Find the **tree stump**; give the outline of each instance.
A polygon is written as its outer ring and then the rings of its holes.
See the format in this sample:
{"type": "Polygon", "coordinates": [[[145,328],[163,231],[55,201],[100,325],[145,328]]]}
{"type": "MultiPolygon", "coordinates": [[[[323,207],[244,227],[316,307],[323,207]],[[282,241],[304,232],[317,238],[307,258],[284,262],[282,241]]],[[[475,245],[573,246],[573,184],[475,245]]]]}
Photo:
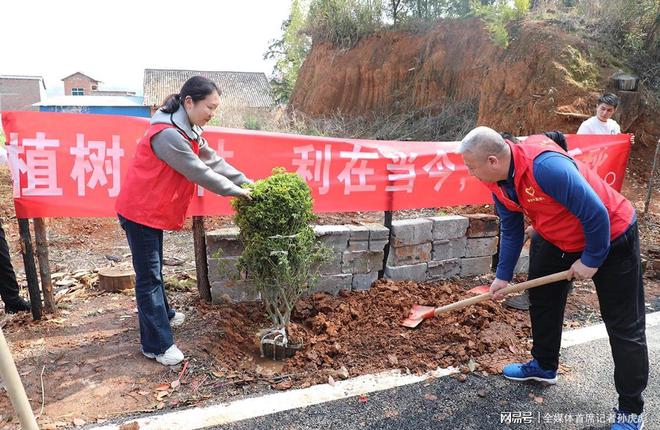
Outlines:
{"type": "Polygon", "coordinates": [[[134,288],[135,282],[135,272],[131,269],[116,267],[108,267],[99,269],[98,273],[99,277],[99,288],[104,291],[111,292],[118,292],[122,290],[134,288]]]}
{"type": "Polygon", "coordinates": [[[637,91],[639,81],[639,77],[623,73],[618,73],[611,77],[611,80],[614,84],[617,90],[632,91],[637,91]]]}

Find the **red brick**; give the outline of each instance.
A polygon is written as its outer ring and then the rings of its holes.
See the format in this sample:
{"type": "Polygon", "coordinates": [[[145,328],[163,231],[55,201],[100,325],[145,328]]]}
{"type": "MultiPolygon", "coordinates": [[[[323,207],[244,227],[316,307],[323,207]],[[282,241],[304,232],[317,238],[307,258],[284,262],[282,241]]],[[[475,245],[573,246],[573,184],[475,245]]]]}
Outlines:
{"type": "Polygon", "coordinates": [[[497,216],[488,214],[470,214],[465,216],[469,219],[469,226],[467,230],[467,238],[488,237],[497,236],[499,231],[499,219],[497,216]]]}

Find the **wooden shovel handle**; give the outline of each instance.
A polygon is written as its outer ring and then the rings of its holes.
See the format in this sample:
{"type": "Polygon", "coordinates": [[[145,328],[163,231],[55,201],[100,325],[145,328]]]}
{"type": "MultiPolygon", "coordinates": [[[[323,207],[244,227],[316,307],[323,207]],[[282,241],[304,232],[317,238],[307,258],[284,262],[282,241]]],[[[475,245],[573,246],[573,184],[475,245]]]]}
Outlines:
{"type": "MultiPolygon", "coordinates": [[[[505,294],[515,293],[539,286],[563,280],[568,280],[568,270],[564,271],[523,282],[506,287],[500,290],[499,291],[505,294]]],[[[435,316],[454,310],[461,309],[466,307],[492,298],[492,294],[489,292],[440,307],[436,308],[434,312],[435,316]]]]}

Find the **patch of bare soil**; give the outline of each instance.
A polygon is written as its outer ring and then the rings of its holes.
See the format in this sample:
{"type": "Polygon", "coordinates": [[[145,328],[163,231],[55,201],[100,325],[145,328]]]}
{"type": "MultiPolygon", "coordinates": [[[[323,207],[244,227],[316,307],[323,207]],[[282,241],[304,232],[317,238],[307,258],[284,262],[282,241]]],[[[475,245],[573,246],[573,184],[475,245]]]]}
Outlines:
{"type": "MultiPolygon", "coordinates": [[[[256,333],[269,325],[262,303],[245,303],[211,306],[200,302],[191,282],[169,283],[169,298],[174,307],[188,315],[184,325],[175,330],[175,341],[188,358],[185,364],[169,368],[143,357],[139,349],[139,338],[134,297],[131,291],[120,294],[101,293],[90,287],[64,294],[59,304],[60,314],[35,322],[26,314],[4,318],[4,329],[33,408],[39,415],[42,428],[61,428],[107,420],[116,416],[228,400],[251,393],[302,387],[390,369],[421,373],[438,367],[455,366],[461,370],[461,379],[473,372],[499,373],[507,362],[529,359],[530,324],[527,312],[515,311],[490,301],[422,322],[415,330],[399,326],[413,304],[440,306],[470,296],[466,289],[490,282],[490,275],[460,281],[427,283],[379,281],[368,291],[332,297],[322,293],[306,297],[296,306],[290,330],[293,336],[304,343],[304,348],[291,359],[275,362],[260,356],[256,333]]],[[[597,298],[592,283],[579,283],[569,298],[565,327],[575,327],[598,321],[597,298]]],[[[647,278],[647,303],[660,309],[660,282],[647,278]]],[[[0,412],[0,428],[18,428],[5,412],[0,412]]],[[[6,393],[0,393],[0,411],[11,411],[6,393]]]]}
{"type": "MultiPolygon", "coordinates": [[[[476,370],[498,372],[505,360],[526,355],[529,324],[526,314],[509,311],[494,303],[487,303],[426,322],[413,331],[399,325],[413,304],[445,304],[467,295],[459,284],[445,283],[419,285],[412,282],[380,282],[369,291],[334,297],[318,294],[306,298],[297,305],[292,330],[305,344],[303,351],[279,364],[260,357],[256,333],[269,325],[261,303],[228,304],[212,307],[199,302],[192,291],[171,292],[172,302],[189,315],[187,321],[175,334],[177,343],[187,355],[189,363],[171,370],[140,355],[133,294],[101,294],[92,290],[61,303],[61,315],[33,323],[28,315],[10,318],[4,328],[33,407],[39,410],[43,400],[42,424],[48,427],[98,421],[131,412],[168,408],[197,403],[209,398],[227,398],[255,390],[283,389],[327,382],[329,377],[337,379],[393,368],[421,372],[441,366],[476,366],[476,370]]],[[[0,395],[0,409],[9,410],[7,396],[0,395]]]]}

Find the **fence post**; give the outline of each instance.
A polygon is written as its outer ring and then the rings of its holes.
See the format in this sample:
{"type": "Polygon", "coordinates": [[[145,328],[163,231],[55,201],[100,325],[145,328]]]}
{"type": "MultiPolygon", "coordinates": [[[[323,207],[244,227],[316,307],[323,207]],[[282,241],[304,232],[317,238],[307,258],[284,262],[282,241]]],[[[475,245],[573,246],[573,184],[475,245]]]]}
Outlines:
{"type": "Polygon", "coordinates": [[[197,281],[197,287],[201,298],[207,302],[211,302],[211,297],[210,286],[208,276],[208,266],[206,250],[204,219],[204,216],[193,216],[193,232],[197,281]]]}
{"type": "Polygon", "coordinates": [[[660,148],[660,138],[656,144],[656,148],[654,158],[651,174],[649,178],[647,194],[645,202],[644,207],[643,215],[645,216],[647,213],[650,201],[652,196],[653,190],[653,186],[655,174],[658,162],[658,156],[660,148]]]}
{"type": "Polygon", "coordinates": [[[39,271],[44,303],[44,308],[47,313],[56,313],[56,308],[55,301],[53,296],[51,275],[50,271],[49,262],[47,231],[45,221],[43,218],[36,218],[32,221],[34,222],[34,227],[36,250],[39,267],[39,271]]]}
{"type": "Polygon", "coordinates": [[[31,237],[29,219],[23,218],[18,218],[19,231],[20,235],[21,253],[22,253],[29,293],[33,318],[35,320],[40,320],[42,315],[41,308],[41,297],[40,290],[31,237]]]}

